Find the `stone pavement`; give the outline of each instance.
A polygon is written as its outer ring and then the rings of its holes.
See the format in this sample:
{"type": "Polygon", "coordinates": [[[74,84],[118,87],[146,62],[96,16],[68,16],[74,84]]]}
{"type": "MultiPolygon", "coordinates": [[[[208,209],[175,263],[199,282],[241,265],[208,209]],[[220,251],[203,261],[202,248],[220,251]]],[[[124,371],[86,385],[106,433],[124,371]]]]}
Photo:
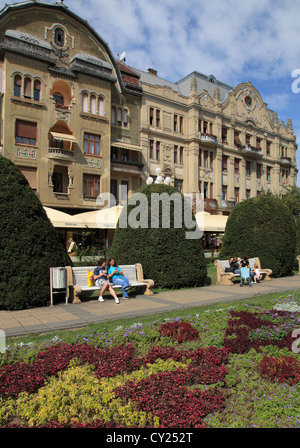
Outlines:
{"type": "Polygon", "coordinates": [[[212,304],[219,302],[228,302],[274,292],[282,292],[300,290],[300,274],[295,276],[278,279],[274,279],[242,288],[237,284],[230,286],[213,285],[205,287],[156,293],[152,296],[137,295],[128,300],[120,299],[120,304],[116,304],[112,298],[108,297],[104,303],[100,303],[97,298],[77,304],[71,304],[59,303],[52,306],[16,311],[0,311],[0,329],[5,331],[6,337],[20,336],[32,333],[41,333],[65,329],[73,329],[83,327],[90,323],[96,323],[114,320],[122,318],[128,318],[171,311],[175,309],[180,309],[212,304]]]}

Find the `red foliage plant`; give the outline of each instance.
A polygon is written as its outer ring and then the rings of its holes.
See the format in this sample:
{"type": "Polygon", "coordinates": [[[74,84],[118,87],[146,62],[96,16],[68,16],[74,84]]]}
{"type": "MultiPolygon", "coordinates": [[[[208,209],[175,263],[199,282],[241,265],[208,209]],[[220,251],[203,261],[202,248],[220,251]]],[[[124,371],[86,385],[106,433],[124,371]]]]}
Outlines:
{"type": "Polygon", "coordinates": [[[273,382],[277,381],[281,383],[287,383],[290,385],[294,385],[300,382],[300,365],[298,360],[291,356],[284,356],[279,358],[269,357],[265,356],[260,363],[260,367],[261,375],[267,379],[273,382]]]}
{"type": "Polygon", "coordinates": [[[188,322],[179,322],[170,322],[162,324],[158,330],[161,336],[171,338],[172,340],[176,340],[180,343],[185,341],[189,341],[197,339],[199,335],[198,331],[188,322]]]}

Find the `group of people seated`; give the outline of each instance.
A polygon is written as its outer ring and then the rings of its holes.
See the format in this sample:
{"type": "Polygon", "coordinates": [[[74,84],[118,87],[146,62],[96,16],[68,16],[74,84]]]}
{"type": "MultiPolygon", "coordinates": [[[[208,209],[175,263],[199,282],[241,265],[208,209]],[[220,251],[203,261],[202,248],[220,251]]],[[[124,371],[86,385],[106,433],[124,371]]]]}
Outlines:
{"type": "Polygon", "coordinates": [[[228,271],[227,269],[227,272],[231,272],[235,274],[241,275],[241,268],[249,268],[249,272],[250,276],[252,282],[257,283],[262,279],[262,276],[259,270],[258,264],[254,264],[254,270],[252,271],[249,264],[249,258],[247,255],[242,259],[236,256],[233,256],[229,261],[230,267],[228,271]]]}
{"type": "Polygon", "coordinates": [[[106,290],[109,290],[110,294],[114,297],[116,303],[119,304],[120,302],[112,286],[115,285],[120,285],[122,288],[123,296],[124,300],[129,298],[128,291],[131,287],[129,283],[128,277],[123,275],[123,272],[116,262],[115,258],[110,258],[107,267],[107,261],[103,258],[98,259],[98,266],[94,269],[93,276],[96,285],[101,289],[99,299],[97,299],[101,302],[105,302],[103,296],[106,290]]]}

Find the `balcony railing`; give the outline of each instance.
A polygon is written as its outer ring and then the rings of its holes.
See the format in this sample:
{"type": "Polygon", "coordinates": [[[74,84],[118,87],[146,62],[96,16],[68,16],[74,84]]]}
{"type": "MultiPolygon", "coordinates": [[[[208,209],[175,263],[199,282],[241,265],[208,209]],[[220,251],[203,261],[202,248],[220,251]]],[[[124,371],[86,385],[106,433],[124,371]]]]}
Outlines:
{"type": "Polygon", "coordinates": [[[282,156],[280,160],[280,163],[284,165],[288,165],[288,166],[292,164],[292,162],[291,158],[282,156]]]}
{"type": "Polygon", "coordinates": [[[247,155],[249,156],[258,157],[262,157],[262,152],[261,148],[259,148],[253,147],[249,145],[245,145],[242,149],[242,152],[247,155]]]}
{"type": "Polygon", "coordinates": [[[234,208],[235,204],[233,201],[222,200],[222,208],[228,210],[232,210],[234,208]]]}
{"type": "Polygon", "coordinates": [[[198,136],[198,137],[201,141],[214,144],[217,144],[217,137],[211,134],[201,133],[199,131],[198,136]]]}
{"type": "Polygon", "coordinates": [[[50,157],[61,159],[66,159],[73,160],[74,158],[74,151],[61,148],[51,147],[48,148],[48,153],[50,157]]]}

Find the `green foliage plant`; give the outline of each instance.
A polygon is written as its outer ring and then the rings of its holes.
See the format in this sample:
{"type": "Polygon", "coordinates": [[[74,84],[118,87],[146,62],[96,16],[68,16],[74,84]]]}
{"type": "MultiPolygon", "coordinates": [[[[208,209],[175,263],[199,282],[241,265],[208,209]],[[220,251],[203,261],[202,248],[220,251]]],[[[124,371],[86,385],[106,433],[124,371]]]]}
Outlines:
{"type": "Polygon", "coordinates": [[[268,194],[265,194],[257,197],[248,199],[238,204],[232,211],[228,219],[220,255],[220,259],[228,259],[235,255],[242,257],[246,255],[250,257],[258,257],[261,262],[261,267],[271,269],[274,277],[292,276],[295,258],[296,238],[296,231],[294,219],[290,211],[283,203],[280,199],[268,194]]]}
{"type": "Polygon", "coordinates": [[[23,309],[28,307],[45,306],[50,299],[50,267],[71,265],[70,259],[57,233],[48,218],[39,199],[29,185],[25,177],[12,161],[0,156],[0,230],[1,234],[0,243],[0,309],[8,309],[12,310],[23,309]]]}
{"type": "Polygon", "coordinates": [[[120,227],[120,220],[123,220],[122,214],[127,212],[127,218],[136,205],[127,204],[123,210],[117,226],[111,250],[110,256],[115,258],[119,264],[129,264],[142,263],[144,278],[154,279],[155,287],[163,287],[171,289],[178,289],[182,287],[192,287],[203,286],[206,280],[207,270],[204,254],[200,239],[189,239],[185,236],[190,230],[185,226],[184,211],[184,198],[182,194],[182,208],[176,207],[175,201],[170,200],[170,228],[164,228],[162,224],[162,206],[160,206],[159,215],[155,217],[158,223],[157,229],[151,223],[151,218],[154,214],[152,204],[152,193],[160,195],[167,194],[170,198],[174,193],[179,194],[178,190],[173,187],[161,184],[144,186],[135,192],[145,195],[148,201],[148,225],[144,227],[133,228],[129,225],[125,228],[120,227]],[[181,227],[175,227],[175,217],[179,217],[181,212],[181,227]]]}

